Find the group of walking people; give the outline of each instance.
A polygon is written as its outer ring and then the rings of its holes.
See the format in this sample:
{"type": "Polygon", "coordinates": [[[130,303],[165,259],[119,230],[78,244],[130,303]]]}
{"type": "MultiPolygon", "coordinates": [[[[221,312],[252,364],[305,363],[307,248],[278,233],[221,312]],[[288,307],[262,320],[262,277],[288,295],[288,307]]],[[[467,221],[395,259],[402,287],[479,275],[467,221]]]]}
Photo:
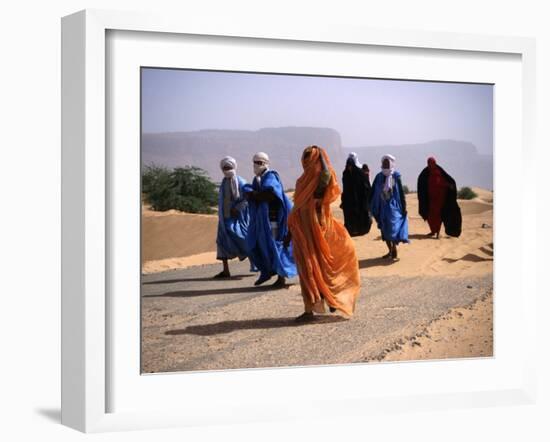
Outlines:
{"type": "MultiPolygon", "coordinates": [[[[372,223],[372,217],[374,217],[381,232],[381,236],[388,246],[388,252],[383,258],[397,259],[397,245],[401,242],[408,242],[408,228],[406,199],[400,173],[395,168],[395,158],[391,155],[384,155],[381,160],[381,169],[371,185],[368,165],[360,163],[356,153],[352,152],[348,157],[342,179],[343,185],[342,201],[340,206],[343,210],[346,228],[351,236],[359,236],[369,233],[372,223]]],[[[443,224],[447,235],[457,237],[461,234],[462,217],[457,201],[457,189],[455,180],[437,163],[434,157],[428,157],[427,165],[421,172],[417,181],[417,192],[419,207],[419,213],[423,220],[428,222],[430,232],[425,236],[438,238],[443,224]]]]}
{"type": "MultiPolygon", "coordinates": [[[[300,322],[312,320],[316,313],[324,313],[327,307],[332,312],[339,311],[350,318],[353,314],[360,289],[359,266],[352,237],[369,233],[373,216],[389,251],[383,258],[397,259],[397,245],[401,242],[409,242],[406,202],[400,173],[395,169],[395,157],[386,154],[381,160],[381,170],[370,184],[368,165],[360,165],[356,153],[349,154],[343,176],[343,193],[338,184],[335,171],[325,150],[317,145],[304,148],[301,159],[303,172],[296,182],[293,203],[286,195],[279,174],[270,167],[269,155],[260,151],[252,157],[254,176],[250,184],[237,173],[237,161],[229,156],[221,159],[220,166],[224,176],[219,189],[219,217],[217,237],[217,258],[223,262],[223,270],[214,278],[227,278],[231,276],[228,261],[235,258],[242,260],[249,259],[251,271],[260,272],[254,284],[260,286],[276,276],[273,288],[283,287],[287,279],[298,275],[304,304],[304,313],[295,319],[300,322]],[[330,206],[340,197],[345,220],[344,226],[335,219],[330,206]]],[[[440,223],[448,222],[449,212],[454,218],[461,213],[456,204],[456,186],[453,179],[438,166],[433,158],[428,161],[428,166],[419,176],[420,215],[429,222],[431,235],[439,236],[440,223]],[[446,201],[454,197],[456,208],[446,201]]],[[[453,219],[451,234],[458,237],[460,223],[453,219]]]]}

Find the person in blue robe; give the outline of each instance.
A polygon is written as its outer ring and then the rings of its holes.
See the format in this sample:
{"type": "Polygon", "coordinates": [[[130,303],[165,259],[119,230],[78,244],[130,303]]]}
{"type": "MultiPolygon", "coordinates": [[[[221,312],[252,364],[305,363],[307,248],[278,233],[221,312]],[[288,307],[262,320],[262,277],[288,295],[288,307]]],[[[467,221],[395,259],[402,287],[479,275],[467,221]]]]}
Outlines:
{"type": "Polygon", "coordinates": [[[270,279],[275,275],[279,275],[273,287],[284,287],[286,279],[298,275],[292,252],[292,242],[285,247],[284,240],[288,233],[287,219],[293,205],[285,194],[282,182],[277,172],[269,168],[269,158],[266,153],[260,152],[253,157],[255,175],[251,185],[246,185],[244,190],[249,203],[250,221],[246,238],[250,258],[260,272],[260,276],[254,284],[259,286],[270,279]]]}
{"type": "Polygon", "coordinates": [[[395,158],[391,155],[384,155],[382,158],[382,170],[376,176],[372,185],[371,207],[371,212],[374,217],[381,232],[382,240],[385,241],[388,248],[388,253],[382,258],[388,258],[397,259],[397,246],[400,242],[409,243],[408,234],[408,224],[406,202],[402,184],[401,175],[395,168],[395,158]]]}
{"type": "MultiPolygon", "coordinates": [[[[221,160],[220,164],[224,177],[220,185],[219,191],[218,214],[218,225],[216,242],[217,246],[217,259],[223,261],[223,270],[213,278],[227,278],[231,276],[228,261],[232,259],[237,258],[242,261],[248,257],[248,252],[246,238],[250,221],[248,203],[245,197],[244,189],[246,185],[246,180],[236,174],[237,163],[234,158],[227,156],[221,160]]],[[[255,269],[251,262],[251,270],[255,269]]]]}

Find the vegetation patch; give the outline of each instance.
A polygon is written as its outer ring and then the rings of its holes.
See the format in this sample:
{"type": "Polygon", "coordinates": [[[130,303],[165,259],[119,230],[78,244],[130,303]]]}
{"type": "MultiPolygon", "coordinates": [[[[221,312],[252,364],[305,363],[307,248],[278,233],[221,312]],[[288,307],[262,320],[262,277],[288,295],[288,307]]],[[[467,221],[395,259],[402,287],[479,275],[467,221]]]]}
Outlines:
{"type": "Polygon", "coordinates": [[[458,191],[457,196],[458,199],[469,200],[470,200],[475,198],[479,196],[469,187],[463,187],[458,191]]]}
{"type": "Polygon", "coordinates": [[[152,164],[144,167],[142,174],[142,191],[148,204],[156,211],[165,211],[173,209],[193,213],[211,214],[216,211],[212,208],[217,206],[218,198],[218,193],[216,184],[212,182],[204,170],[193,166],[180,167],[172,169],[152,164]]]}

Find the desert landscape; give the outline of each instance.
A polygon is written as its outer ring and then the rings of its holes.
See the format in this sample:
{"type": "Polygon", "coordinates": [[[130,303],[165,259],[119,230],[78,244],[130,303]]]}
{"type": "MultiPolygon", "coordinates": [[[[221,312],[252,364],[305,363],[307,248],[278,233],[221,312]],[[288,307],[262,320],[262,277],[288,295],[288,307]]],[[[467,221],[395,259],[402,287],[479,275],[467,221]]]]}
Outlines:
{"type": "MultiPolygon", "coordinates": [[[[360,268],[362,288],[355,315],[350,321],[330,313],[309,324],[297,324],[292,320],[304,310],[297,278],[291,279],[284,289],[270,290],[269,286],[254,287],[255,274],[249,272],[247,262],[230,261],[232,276],[230,280],[213,280],[212,276],[222,269],[216,258],[217,215],[199,215],[174,211],[154,212],[144,204],[142,211],[142,373],[196,370],[314,365],[493,356],[493,192],[475,187],[478,198],[458,201],[464,218],[461,238],[451,238],[443,234],[439,240],[426,237],[428,227],[418,214],[417,194],[407,194],[410,244],[400,245],[398,262],[381,259],[387,250],[374,223],[368,235],[354,238],[360,268]]],[[[338,201],[332,207],[335,217],[344,220],[338,201]]]]}

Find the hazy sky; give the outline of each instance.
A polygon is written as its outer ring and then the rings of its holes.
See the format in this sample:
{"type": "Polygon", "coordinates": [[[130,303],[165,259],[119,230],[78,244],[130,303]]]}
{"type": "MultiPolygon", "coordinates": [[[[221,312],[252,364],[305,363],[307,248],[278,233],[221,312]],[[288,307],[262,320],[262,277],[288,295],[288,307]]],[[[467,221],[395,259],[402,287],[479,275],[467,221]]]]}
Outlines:
{"type": "Polygon", "coordinates": [[[189,131],[205,129],[234,129],[255,130],[265,127],[298,126],[328,127],[339,131],[344,147],[420,143],[438,139],[452,139],[472,142],[481,153],[492,154],[493,134],[493,87],[487,85],[318,77],[152,69],[142,69],[142,131],[148,132],[189,131]]]}

